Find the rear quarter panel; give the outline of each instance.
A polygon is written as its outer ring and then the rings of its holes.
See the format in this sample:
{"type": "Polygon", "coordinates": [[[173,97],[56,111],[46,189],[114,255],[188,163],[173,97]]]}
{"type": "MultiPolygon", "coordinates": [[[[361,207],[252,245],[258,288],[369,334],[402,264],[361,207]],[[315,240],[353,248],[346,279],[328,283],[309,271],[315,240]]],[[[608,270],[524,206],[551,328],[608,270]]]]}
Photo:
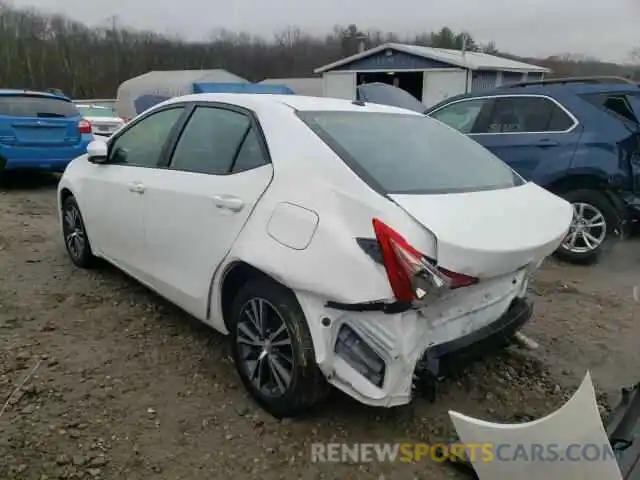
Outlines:
{"type": "MultiPolygon", "coordinates": [[[[270,112],[268,116],[259,117],[266,136],[273,163],[274,176],[271,184],[257,205],[214,281],[214,292],[220,292],[219,286],[228,267],[238,261],[243,261],[261,270],[295,291],[307,293],[320,299],[349,303],[354,303],[389,299],[393,297],[384,267],[374,262],[356,243],[357,237],[375,238],[372,221],[376,217],[393,227],[425,254],[435,254],[435,243],[429,233],[391,201],[374,191],[358,177],[304,124],[289,113],[278,116],[270,112]],[[318,218],[317,226],[308,245],[301,249],[288,247],[269,235],[269,223],[273,213],[284,203],[296,205],[316,214],[318,218]]],[[[220,298],[214,298],[212,311],[220,313],[220,298]]]]}
{"type": "Polygon", "coordinates": [[[632,133],[623,123],[587,101],[573,95],[562,102],[578,117],[584,128],[566,175],[589,175],[600,179],[614,186],[625,189],[630,188],[631,181],[626,143],[632,133]]]}

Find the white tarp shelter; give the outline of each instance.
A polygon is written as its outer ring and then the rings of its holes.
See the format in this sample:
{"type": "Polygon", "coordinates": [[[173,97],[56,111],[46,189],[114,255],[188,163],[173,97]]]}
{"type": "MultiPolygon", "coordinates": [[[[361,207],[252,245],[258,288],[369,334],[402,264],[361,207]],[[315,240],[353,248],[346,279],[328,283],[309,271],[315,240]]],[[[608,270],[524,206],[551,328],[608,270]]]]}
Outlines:
{"type": "Polygon", "coordinates": [[[145,95],[154,96],[172,97],[194,93],[201,93],[205,91],[212,91],[210,87],[217,85],[224,85],[227,92],[232,85],[245,85],[251,83],[247,80],[223,69],[214,69],[212,70],[195,70],[151,71],[125,81],[119,86],[117,94],[116,111],[123,118],[133,118],[136,114],[135,101],[145,95]]]}

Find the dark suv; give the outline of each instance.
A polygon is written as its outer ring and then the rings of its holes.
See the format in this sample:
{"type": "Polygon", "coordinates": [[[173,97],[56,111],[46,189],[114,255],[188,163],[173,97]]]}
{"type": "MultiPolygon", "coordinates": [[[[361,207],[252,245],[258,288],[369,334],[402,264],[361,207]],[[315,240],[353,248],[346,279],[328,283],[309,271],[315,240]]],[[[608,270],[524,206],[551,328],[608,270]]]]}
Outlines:
{"type": "MultiPolygon", "coordinates": [[[[586,78],[556,79],[546,81],[514,84],[496,89],[452,97],[423,112],[468,135],[490,150],[525,178],[534,182],[565,198],[574,205],[574,221],[567,237],[557,253],[569,261],[590,262],[597,259],[608,235],[626,232],[631,222],[640,218],[640,88],[635,84],[618,78],[586,78]]],[[[396,104],[397,102],[382,101],[379,94],[376,103],[396,104]]],[[[389,92],[389,99],[399,94],[389,92]]]]}

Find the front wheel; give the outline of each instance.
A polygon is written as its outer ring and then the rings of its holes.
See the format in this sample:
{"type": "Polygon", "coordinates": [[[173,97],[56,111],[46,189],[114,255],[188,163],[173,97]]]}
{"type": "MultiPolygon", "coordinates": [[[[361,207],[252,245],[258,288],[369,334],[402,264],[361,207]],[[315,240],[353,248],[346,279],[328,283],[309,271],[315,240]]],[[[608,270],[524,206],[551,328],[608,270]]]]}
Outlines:
{"type": "Polygon", "coordinates": [[[231,349],[236,368],[246,389],[262,408],[277,418],[291,417],[304,412],[323,400],[328,392],[328,384],[317,366],[311,337],[304,314],[293,293],[285,287],[267,278],[248,281],[235,296],[231,312],[230,327],[231,349]]]}
{"type": "Polygon", "coordinates": [[[606,243],[616,234],[620,221],[620,215],[604,193],[596,190],[580,189],[567,192],[563,197],[572,204],[574,214],[569,232],[556,252],[558,257],[572,263],[580,263],[584,264],[596,262],[602,253],[606,243]]]}

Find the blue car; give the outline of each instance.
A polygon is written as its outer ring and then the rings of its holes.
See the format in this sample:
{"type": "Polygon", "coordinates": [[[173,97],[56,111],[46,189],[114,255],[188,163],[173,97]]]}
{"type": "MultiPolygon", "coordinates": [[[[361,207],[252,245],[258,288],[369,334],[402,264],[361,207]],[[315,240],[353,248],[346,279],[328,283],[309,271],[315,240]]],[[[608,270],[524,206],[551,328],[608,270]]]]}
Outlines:
{"type": "Polygon", "coordinates": [[[75,105],[66,97],[56,92],[52,93],[21,90],[0,90],[0,171],[23,170],[38,170],[52,172],[62,172],[70,161],[86,152],[87,145],[93,140],[90,122],[83,119],[75,105]]]}
{"type": "Polygon", "coordinates": [[[571,202],[574,207],[574,219],[570,232],[556,254],[575,263],[591,263],[599,257],[607,240],[612,234],[625,233],[640,217],[640,89],[638,85],[621,79],[592,77],[560,79],[514,84],[496,89],[451,97],[428,109],[407,93],[390,86],[372,85],[359,87],[359,99],[420,111],[468,135],[495,154],[526,179],[534,182],[571,202]]]}

